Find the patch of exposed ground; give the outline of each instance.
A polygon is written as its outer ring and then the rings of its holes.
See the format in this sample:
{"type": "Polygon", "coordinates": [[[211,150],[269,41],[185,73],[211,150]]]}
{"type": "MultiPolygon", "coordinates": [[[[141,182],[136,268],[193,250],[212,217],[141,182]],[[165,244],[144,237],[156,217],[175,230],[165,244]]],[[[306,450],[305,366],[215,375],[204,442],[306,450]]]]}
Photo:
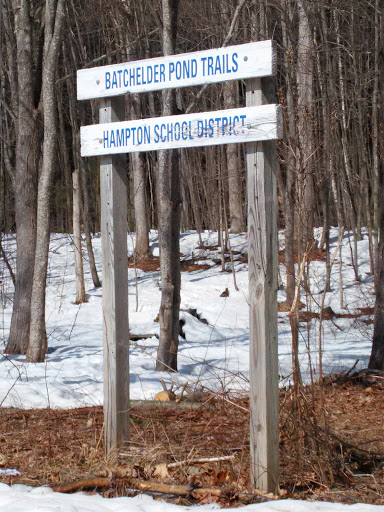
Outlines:
{"type": "MultiPolygon", "coordinates": [[[[128,262],[128,267],[133,268],[135,267],[146,272],[153,272],[160,271],[160,261],[158,257],[140,258],[133,259],[131,256],[128,262]]],[[[211,267],[207,264],[200,264],[195,262],[203,259],[201,258],[199,259],[185,259],[180,261],[180,270],[183,272],[190,272],[198,270],[205,270],[211,267]]]]}

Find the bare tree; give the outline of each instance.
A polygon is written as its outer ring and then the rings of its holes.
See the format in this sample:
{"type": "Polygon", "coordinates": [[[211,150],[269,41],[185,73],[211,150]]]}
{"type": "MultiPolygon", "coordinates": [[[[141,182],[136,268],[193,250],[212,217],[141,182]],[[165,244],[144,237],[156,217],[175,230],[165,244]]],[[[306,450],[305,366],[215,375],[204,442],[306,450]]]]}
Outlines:
{"type": "MultiPolygon", "coordinates": [[[[143,153],[134,153],[131,159],[133,171],[134,193],[135,224],[136,228],[136,238],[135,253],[137,258],[143,258],[151,256],[149,245],[149,230],[146,191],[146,181],[145,158],[143,153]]],[[[133,95],[132,116],[133,119],[138,119],[140,116],[140,106],[141,108],[140,97],[137,95],[133,95]]]]}
{"type": "MultiPolygon", "coordinates": [[[[158,175],[160,250],[161,285],[162,289],[161,304],[159,313],[160,329],[160,337],[157,356],[156,371],[177,371],[177,356],[179,337],[180,281],[180,253],[179,242],[181,205],[180,194],[179,155],[177,150],[170,151],[160,151],[158,158],[158,175]]],[[[162,0],[163,14],[163,55],[172,55],[175,51],[176,34],[179,0],[162,0]]],[[[162,115],[167,116],[176,114],[176,95],[173,89],[162,90],[162,115]]]]}
{"type": "Polygon", "coordinates": [[[55,83],[57,60],[61,45],[61,34],[64,21],[64,0],[46,0],[45,9],[43,75],[43,86],[42,93],[43,97],[44,129],[42,168],[39,179],[37,214],[37,237],[31,303],[31,320],[29,342],[26,360],[36,362],[44,361],[47,348],[47,337],[45,327],[45,295],[50,235],[50,197],[54,165],[56,157],[56,135],[57,129],[55,83]]]}
{"type": "Polygon", "coordinates": [[[72,176],[73,186],[73,239],[75,262],[76,286],[76,295],[75,304],[87,302],[85,287],[83,267],[82,242],[81,237],[81,201],[80,178],[80,173],[79,169],[75,169],[72,176]]]}
{"type": "Polygon", "coordinates": [[[372,349],[368,367],[372,369],[384,371],[384,215],[383,213],[384,209],[383,207],[381,212],[380,233],[379,256],[377,264],[376,302],[374,320],[374,328],[372,349]]]}
{"type": "Polygon", "coordinates": [[[30,8],[30,2],[20,2],[16,0],[6,0],[3,15],[7,34],[8,72],[11,82],[11,88],[15,88],[11,98],[11,106],[15,122],[16,145],[15,152],[15,165],[13,179],[15,202],[15,215],[17,234],[17,250],[16,283],[10,332],[6,350],[7,354],[25,354],[28,346],[30,322],[30,314],[36,235],[37,162],[38,158],[40,137],[39,122],[39,113],[36,109],[35,98],[36,83],[33,66],[33,45],[32,22],[30,8]]]}

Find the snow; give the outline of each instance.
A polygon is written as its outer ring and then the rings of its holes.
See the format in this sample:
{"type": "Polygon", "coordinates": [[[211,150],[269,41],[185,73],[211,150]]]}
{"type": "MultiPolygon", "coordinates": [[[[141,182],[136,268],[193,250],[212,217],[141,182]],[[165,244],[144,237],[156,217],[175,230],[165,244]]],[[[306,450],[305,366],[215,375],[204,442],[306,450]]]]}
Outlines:
{"type": "MultiPolygon", "coordinates": [[[[90,496],[83,493],[78,493],[71,495],[55,493],[49,488],[45,487],[33,488],[18,484],[10,487],[5,484],[0,484],[0,510],[7,510],[7,512],[58,512],[125,512],[129,509],[129,512],[182,512],[198,508],[192,507],[183,507],[156,500],[146,495],[141,495],[131,498],[124,497],[107,499],[97,495],[90,496]]],[[[384,506],[378,506],[363,504],[346,505],[323,502],[314,502],[291,500],[278,500],[226,510],[235,510],[239,512],[377,512],[384,510],[384,506]]],[[[204,505],[199,507],[201,511],[217,510],[218,505],[204,505]]]]}
{"type": "MultiPolygon", "coordinates": [[[[185,338],[180,338],[179,373],[171,375],[154,371],[158,339],[154,336],[131,343],[130,353],[131,399],[152,399],[161,388],[160,379],[180,385],[186,382],[214,391],[246,392],[248,388],[248,278],[247,265],[238,261],[240,256],[235,254],[234,261],[238,291],[235,290],[232,272],[221,272],[221,267],[211,260],[219,258],[219,250],[209,248],[217,243],[217,233],[206,231],[201,235],[206,248],[200,250],[197,232],[183,233],[180,238],[180,250],[184,259],[201,257],[209,267],[182,273],[181,304],[185,338]],[[219,297],[227,287],[229,291],[229,297],[219,297]],[[201,320],[190,314],[190,309],[195,309],[201,320]]],[[[49,352],[44,364],[26,364],[24,356],[0,355],[0,406],[26,408],[70,408],[102,404],[102,323],[101,290],[93,287],[89,270],[85,264],[88,303],[75,306],[75,280],[73,249],[70,235],[55,234],[51,240],[46,312],[49,352]]],[[[6,507],[9,512],[24,510],[100,511],[126,509],[128,505],[131,511],[155,512],[176,507],[146,497],[106,499],[78,494],[74,496],[58,495],[45,488],[33,489],[18,485],[11,487],[0,484],[0,511],[6,507]]],[[[342,371],[350,368],[359,359],[359,366],[366,366],[371,351],[372,325],[363,322],[368,317],[324,319],[321,331],[323,350],[323,367],[326,372],[342,371]]],[[[345,233],[343,238],[341,271],[345,302],[340,304],[340,263],[337,255],[331,274],[331,291],[326,294],[325,303],[337,313],[354,313],[361,307],[374,306],[373,280],[370,274],[367,232],[357,244],[360,281],[355,280],[351,257],[352,235],[345,233]]],[[[159,334],[159,326],[156,321],[161,297],[159,271],[145,273],[138,269],[136,290],[134,269],[129,269],[129,307],[130,329],[133,334],[159,334]]],[[[300,326],[300,358],[304,379],[318,378],[319,321],[315,319],[300,326]]],[[[378,507],[363,505],[346,506],[335,504],[282,501],[246,506],[248,512],[254,507],[256,511],[349,510],[364,512],[378,507]]],[[[9,331],[12,309],[13,287],[5,265],[0,261],[0,344],[4,346],[9,331]]],[[[279,363],[280,385],[288,384],[291,374],[291,339],[288,313],[279,313],[279,363]]],[[[301,300],[311,311],[318,311],[322,299],[325,280],[325,263],[315,261],[310,263],[310,293],[302,293],[301,300]]],[[[229,236],[233,251],[247,251],[247,236],[242,234],[229,236]]],[[[15,239],[9,235],[2,242],[12,262],[15,254],[15,239]]],[[[100,273],[101,243],[99,235],[93,239],[96,260],[100,273]]],[[[151,251],[158,256],[158,234],[152,230],[150,234],[151,251]]],[[[331,229],[331,256],[339,242],[337,230],[331,229]]],[[[285,266],[280,264],[280,284],[285,283],[285,266]]],[[[285,292],[281,285],[278,294],[279,302],[285,301],[285,292]]],[[[128,237],[129,252],[134,248],[134,234],[128,237]]]]}

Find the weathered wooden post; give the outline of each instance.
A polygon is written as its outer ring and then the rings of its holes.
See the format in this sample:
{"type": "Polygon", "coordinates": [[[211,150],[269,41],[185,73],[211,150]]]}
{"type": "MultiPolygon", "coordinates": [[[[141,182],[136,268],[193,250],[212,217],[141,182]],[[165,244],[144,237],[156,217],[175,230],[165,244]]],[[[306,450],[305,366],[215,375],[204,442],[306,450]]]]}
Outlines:
{"type": "MultiPolygon", "coordinates": [[[[106,454],[114,455],[115,450],[129,439],[129,337],[128,314],[128,267],[127,244],[127,172],[123,155],[109,155],[100,157],[101,219],[102,243],[102,254],[103,320],[104,368],[104,424],[105,450],[106,454]]],[[[120,96],[112,99],[104,99],[100,101],[99,110],[100,123],[111,123],[124,120],[125,114],[125,98],[120,96]]]]}
{"type": "MultiPolygon", "coordinates": [[[[279,426],[278,403],[278,357],[277,334],[277,224],[276,217],[277,205],[276,182],[276,142],[272,141],[247,144],[248,204],[248,250],[250,321],[249,325],[250,363],[250,434],[251,482],[254,487],[276,493],[279,479],[279,426]]],[[[246,86],[246,106],[261,105],[273,101],[274,79],[270,78],[248,80],[246,86]]]]}

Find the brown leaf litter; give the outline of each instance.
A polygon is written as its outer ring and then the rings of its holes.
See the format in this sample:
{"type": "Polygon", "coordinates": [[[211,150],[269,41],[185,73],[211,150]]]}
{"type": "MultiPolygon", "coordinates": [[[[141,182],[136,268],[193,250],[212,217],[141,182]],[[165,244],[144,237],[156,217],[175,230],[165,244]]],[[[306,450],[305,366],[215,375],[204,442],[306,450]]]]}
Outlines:
{"type": "MultiPolygon", "coordinates": [[[[256,502],[274,498],[257,494],[249,486],[249,418],[247,397],[212,396],[193,409],[175,403],[163,408],[155,405],[131,407],[131,441],[122,451],[119,461],[105,459],[103,452],[103,416],[101,406],[67,410],[24,410],[8,408],[0,408],[0,466],[20,470],[21,476],[1,475],[0,480],[6,483],[22,483],[33,486],[48,485],[55,487],[72,482],[89,481],[88,492],[98,492],[107,497],[135,494],[140,485],[159,484],[159,488],[170,489],[179,486],[188,491],[183,495],[167,493],[160,496],[177,504],[206,503],[215,502],[227,506],[256,502]]],[[[324,390],[324,409],[320,409],[321,393],[317,385],[304,387],[296,397],[291,389],[280,391],[280,487],[282,496],[295,499],[318,500],[352,503],[384,504],[384,433],[382,424],[384,389],[384,375],[366,372],[326,379],[324,390]]]]}

